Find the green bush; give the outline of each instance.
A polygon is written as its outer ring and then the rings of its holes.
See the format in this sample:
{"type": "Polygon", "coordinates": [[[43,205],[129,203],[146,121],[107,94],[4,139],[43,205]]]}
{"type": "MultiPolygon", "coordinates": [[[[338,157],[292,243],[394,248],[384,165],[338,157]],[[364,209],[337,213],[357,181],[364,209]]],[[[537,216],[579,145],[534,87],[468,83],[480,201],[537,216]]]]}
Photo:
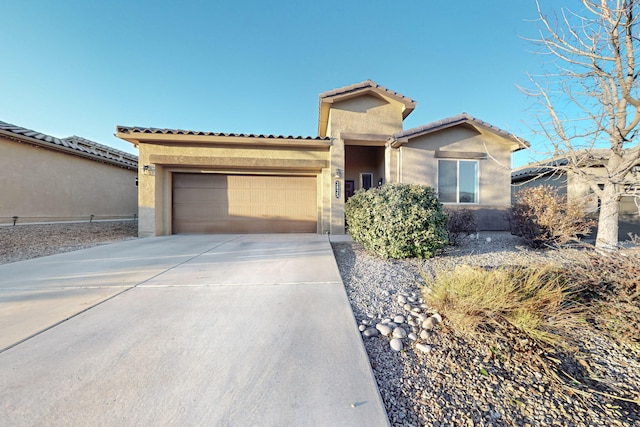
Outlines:
{"type": "Polygon", "coordinates": [[[525,188],[515,193],[515,202],[509,212],[508,217],[512,234],[522,237],[529,246],[536,248],[548,246],[557,247],[590,232],[595,223],[587,219],[584,213],[583,205],[576,201],[568,201],[566,196],[560,196],[557,189],[550,186],[539,186],[537,187],[525,188]]]}
{"type": "Polygon", "coordinates": [[[447,244],[447,218],[442,211],[441,205],[434,190],[428,186],[401,184],[386,184],[379,187],[356,192],[345,204],[345,213],[349,231],[353,240],[361,242],[366,249],[386,258],[430,257],[439,249],[447,244]]]}

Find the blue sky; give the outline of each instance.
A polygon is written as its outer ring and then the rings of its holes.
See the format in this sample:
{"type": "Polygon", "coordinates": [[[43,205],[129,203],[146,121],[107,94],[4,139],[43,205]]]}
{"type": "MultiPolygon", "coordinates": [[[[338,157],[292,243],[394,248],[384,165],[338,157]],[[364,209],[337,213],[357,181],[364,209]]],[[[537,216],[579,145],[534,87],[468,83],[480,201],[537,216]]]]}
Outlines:
{"type": "MultiPolygon", "coordinates": [[[[540,69],[541,56],[530,53],[535,48],[521,37],[536,34],[536,9],[534,0],[451,0],[362,1],[340,0],[310,1],[166,1],[22,0],[4,2],[0,37],[3,62],[0,68],[0,120],[60,137],[77,135],[136,154],[137,149],[113,136],[116,125],[174,128],[221,132],[252,133],[317,136],[318,93],[370,79],[417,101],[417,108],[405,121],[405,129],[465,112],[536,143],[531,130],[534,119],[530,101],[516,86],[527,85],[526,71],[534,73],[540,69]]],[[[517,154],[514,161],[515,166],[528,162],[528,154],[517,154]]]]}

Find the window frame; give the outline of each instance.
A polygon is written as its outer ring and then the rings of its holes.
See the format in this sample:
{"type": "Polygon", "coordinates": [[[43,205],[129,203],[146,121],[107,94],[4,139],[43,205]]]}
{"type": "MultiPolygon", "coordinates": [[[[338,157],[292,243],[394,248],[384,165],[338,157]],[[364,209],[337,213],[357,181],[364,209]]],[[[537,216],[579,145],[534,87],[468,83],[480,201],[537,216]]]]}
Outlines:
{"type": "Polygon", "coordinates": [[[374,177],[373,173],[369,172],[361,172],[360,175],[360,188],[363,189],[367,190],[374,187],[374,183],[373,179],[374,177]],[[366,175],[370,176],[370,187],[366,188],[364,186],[364,176],[366,175]]]}
{"type": "Polygon", "coordinates": [[[456,202],[441,202],[442,204],[457,205],[476,205],[480,204],[480,163],[478,160],[468,159],[462,159],[449,158],[445,159],[438,159],[437,166],[437,191],[440,198],[440,177],[441,161],[456,162],[456,202]],[[475,189],[474,187],[476,201],[472,202],[460,202],[460,162],[464,162],[475,163],[476,176],[475,177],[475,189]]]}

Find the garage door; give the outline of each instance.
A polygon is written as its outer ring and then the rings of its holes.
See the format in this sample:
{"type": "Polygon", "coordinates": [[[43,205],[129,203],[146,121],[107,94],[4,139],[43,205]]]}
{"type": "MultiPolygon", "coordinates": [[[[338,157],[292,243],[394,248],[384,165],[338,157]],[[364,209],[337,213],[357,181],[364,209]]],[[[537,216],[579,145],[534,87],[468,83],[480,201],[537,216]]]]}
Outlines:
{"type": "Polygon", "coordinates": [[[306,232],[315,233],[317,228],[316,176],[279,176],[203,174],[175,173],[173,177],[173,233],[301,233],[306,232]]]}

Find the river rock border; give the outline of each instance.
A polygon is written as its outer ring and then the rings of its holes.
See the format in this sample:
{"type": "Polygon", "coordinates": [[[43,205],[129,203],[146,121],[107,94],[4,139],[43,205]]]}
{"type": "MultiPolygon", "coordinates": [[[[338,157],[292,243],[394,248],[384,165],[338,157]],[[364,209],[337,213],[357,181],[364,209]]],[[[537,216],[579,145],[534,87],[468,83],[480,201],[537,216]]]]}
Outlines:
{"type": "MultiPolygon", "coordinates": [[[[402,351],[412,347],[421,352],[427,354],[433,352],[433,347],[428,343],[438,324],[442,322],[442,318],[439,313],[429,308],[424,302],[423,298],[415,293],[402,292],[395,296],[396,305],[399,306],[396,314],[380,318],[368,313],[367,318],[360,320],[359,330],[362,334],[363,339],[380,337],[388,339],[390,349],[394,351],[402,351]]],[[[386,291],[385,295],[390,297],[392,291],[386,291]]]]}

